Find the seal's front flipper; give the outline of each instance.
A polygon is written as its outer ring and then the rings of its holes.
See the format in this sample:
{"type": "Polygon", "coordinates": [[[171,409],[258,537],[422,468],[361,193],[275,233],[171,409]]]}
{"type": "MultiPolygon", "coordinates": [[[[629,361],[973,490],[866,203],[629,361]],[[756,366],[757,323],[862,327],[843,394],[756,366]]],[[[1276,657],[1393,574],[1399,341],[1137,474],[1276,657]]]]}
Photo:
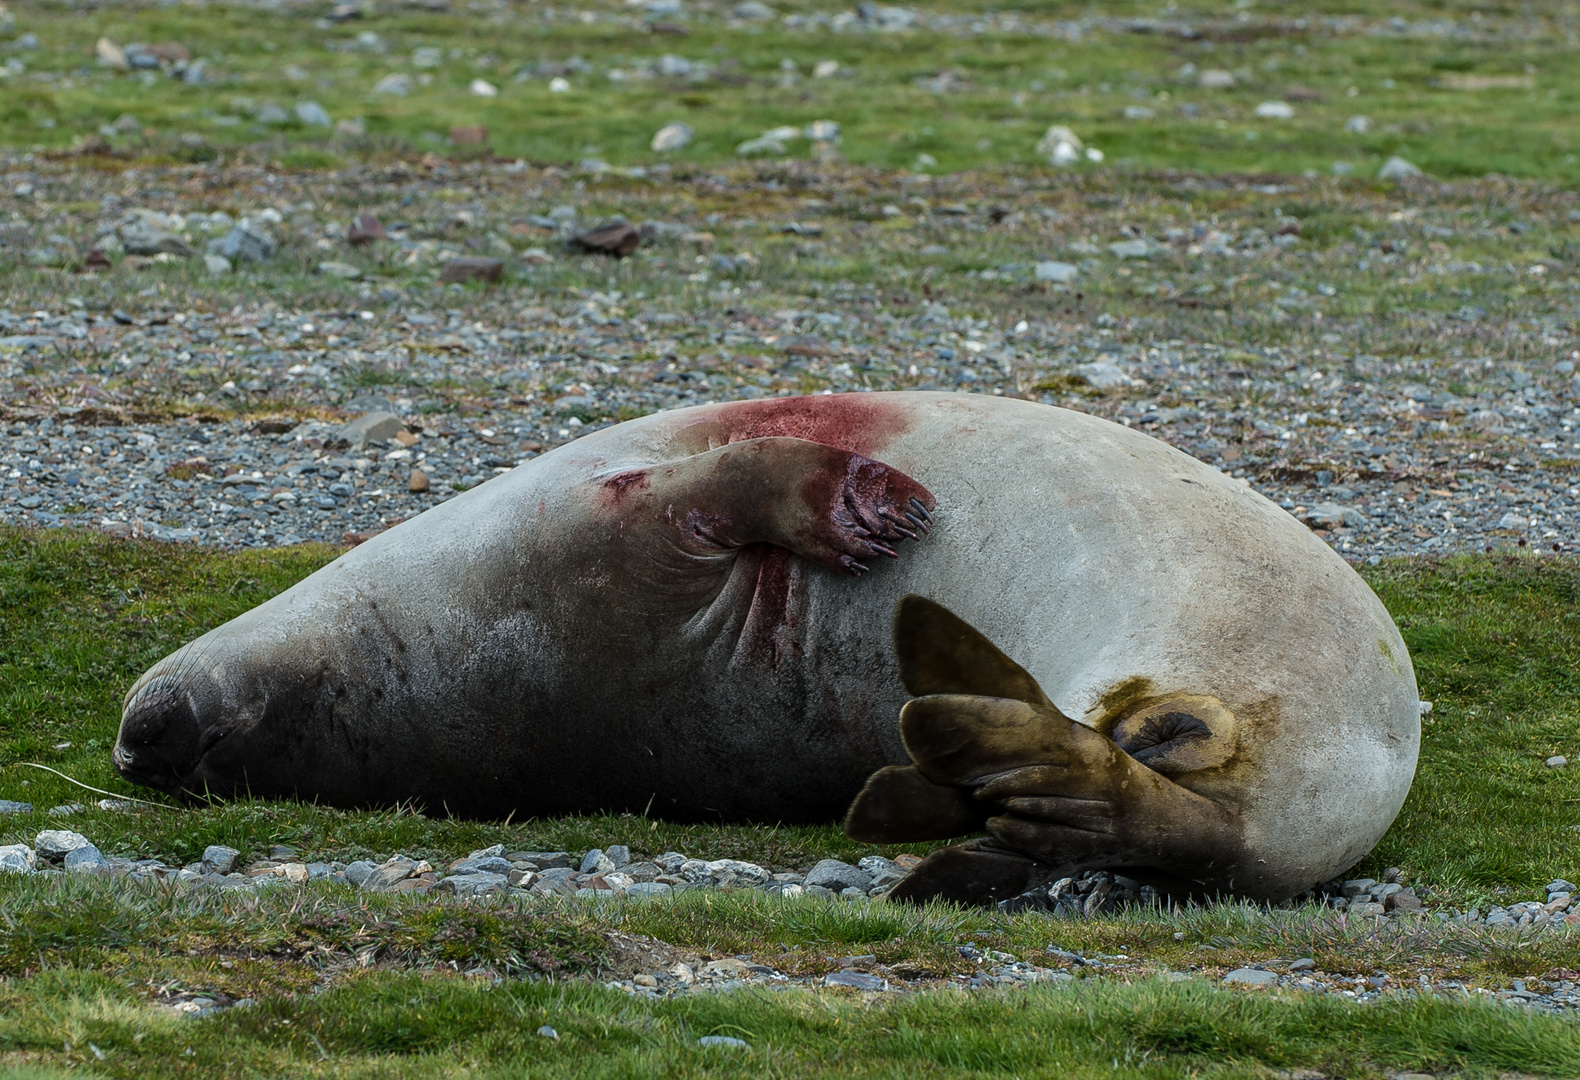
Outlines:
{"type": "Polygon", "coordinates": [[[919,482],[886,464],[828,445],[787,437],[766,437],[733,443],[680,460],[636,470],[623,470],[601,478],[619,538],[651,536],[650,527],[657,524],[659,543],[667,543],[675,558],[665,559],[660,551],[646,552],[648,559],[690,572],[696,560],[730,556],[745,544],[766,543],[783,547],[828,568],[858,576],[869,569],[864,561],[877,556],[897,557],[896,545],[903,539],[920,540],[931,531],[935,498],[919,482]]]}
{"type": "Polygon", "coordinates": [[[852,838],[863,843],[913,843],[952,838],[982,831],[992,810],[963,788],[932,783],[915,766],[888,766],[871,775],[847,812],[843,830],[852,838]]]}
{"type": "Polygon", "coordinates": [[[919,903],[937,899],[972,906],[987,906],[1024,892],[1041,868],[1032,859],[996,846],[991,841],[977,840],[932,852],[908,875],[893,887],[887,895],[890,900],[919,903]]]}

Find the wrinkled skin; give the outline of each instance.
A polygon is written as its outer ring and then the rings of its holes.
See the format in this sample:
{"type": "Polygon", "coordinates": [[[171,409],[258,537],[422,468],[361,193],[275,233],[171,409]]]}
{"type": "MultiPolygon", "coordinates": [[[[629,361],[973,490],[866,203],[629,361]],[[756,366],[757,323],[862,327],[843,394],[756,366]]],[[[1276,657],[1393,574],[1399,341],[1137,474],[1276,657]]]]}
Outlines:
{"type": "Polygon", "coordinates": [[[1413,773],[1419,732],[1409,657],[1385,611],[1353,571],[1293,519],[1239,483],[1148,437],[1092,417],[1025,402],[955,394],[892,393],[743,402],[662,413],[591,434],[400,525],[155,666],[129,692],[114,761],[125,777],[168,791],[309,798],[350,807],[413,800],[432,811],[486,817],[643,808],[675,819],[836,820],[875,770],[917,769],[885,796],[943,838],[988,825],[992,843],[958,850],[949,859],[1143,867],[1199,887],[1269,897],[1290,895],[1349,866],[1374,844],[1398,811],[1413,773]],[[890,623],[902,596],[931,598],[981,642],[927,650],[902,680],[890,623]],[[927,690],[912,677],[929,667],[952,673],[927,690]],[[1173,799],[1173,831],[1157,829],[1155,809],[1173,799]],[[938,750],[952,738],[967,744],[964,758],[938,750]]]}

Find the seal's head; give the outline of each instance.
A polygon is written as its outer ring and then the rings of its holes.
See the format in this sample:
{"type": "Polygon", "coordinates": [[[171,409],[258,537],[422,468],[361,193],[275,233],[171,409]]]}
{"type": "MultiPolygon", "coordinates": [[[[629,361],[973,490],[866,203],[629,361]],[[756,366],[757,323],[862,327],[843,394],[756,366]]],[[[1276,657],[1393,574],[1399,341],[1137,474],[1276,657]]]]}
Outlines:
{"type": "Polygon", "coordinates": [[[178,796],[234,790],[242,778],[234,769],[243,756],[254,757],[245,746],[247,734],[256,728],[261,710],[244,704],[224,670],[202,662],[201,652],[190,645],[156,665],[129,691],[124,704],[122,721],[111,759],[118,773],[129,781],[178,796]]]}

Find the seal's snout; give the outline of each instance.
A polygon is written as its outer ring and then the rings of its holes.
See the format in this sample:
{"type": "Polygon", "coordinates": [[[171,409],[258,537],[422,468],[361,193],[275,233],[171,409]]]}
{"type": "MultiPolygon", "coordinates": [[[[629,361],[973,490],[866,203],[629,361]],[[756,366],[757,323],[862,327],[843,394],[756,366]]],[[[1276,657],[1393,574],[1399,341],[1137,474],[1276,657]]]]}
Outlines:
{"type": "Polygon", "coordinates": [[[203,729],[190,688],[168,682],[153,682],[142,688],[127,702],[112,760],[120,775],[131,782],[167,791],[179,789],[198,763],[202,753],[203,729]]]}

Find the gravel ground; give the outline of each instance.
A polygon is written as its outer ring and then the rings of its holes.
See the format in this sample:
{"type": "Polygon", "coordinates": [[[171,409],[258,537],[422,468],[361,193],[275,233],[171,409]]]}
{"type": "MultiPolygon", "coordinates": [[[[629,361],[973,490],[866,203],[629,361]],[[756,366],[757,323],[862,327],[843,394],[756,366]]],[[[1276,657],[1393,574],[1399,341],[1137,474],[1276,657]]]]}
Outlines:
{"type": "MultiPolygon", "coordinates": [[[[295,847],[277,846],[267,857],[244,865],[236,848],[210,846],[201,860],[184,867],[106,856],[85,836],[63,828],[40,831],[33,845],[0,846],[0,872],[31,874],[90,874],[242,891],[299,886],[311,881],[351,885],[364,890],[529,903],[564,896],[595,900],[657,900],[691,890],[757,890],[788,899],[807,897],[846,903],[875,903],[920,860],[913,856],[863,858],[856,866],[827,858],[810,867],[779,872],[743,860],[702,860],[671,851],[645,860],[622,844],[584,852],[507,852],[503,845],[481,849],[441,866],[403,856],[353,862],[307,861],[295,847]]],[[[645,946],[625,950],[643,962],[631,976],[608,985],[647,997],[727,990],[749,985],[846,987],[861,991],[920,989],[938,985],[938,976],[879,965],[873,956],[836,957],[840,971],[810,978],[787,975],[747,957],[702,960],[645,938],[645,946]]],[[[1580,987],[1573,981],[1514,980],[1507,988],[1491,989],[1423,978],[1407,985],[1379,970],[1368,976],[1339,976],[1318,971],[1314,960],[1297,958],[1228,971],[1194,968],[1189,972],[1163,972],[1170,978],[1209,977],[1228,985],[1335,994],[1362,1002],[1412,992],[1489,997],[1511,1006],[1568,1012],[1580,1011],[1580,987]]],[[[1425,919],[1518,932],[1573,933],[1580,924],[1580,912],[1569,912],[1573,884],[1557,879],[1546,887],[1548,898],[1480,911],[1427,910],[1415,890],[1399,883],[1360,879],[1330,882],[1308,896],[1357,918],[1425,919]]],[[[972,990],[1067,982],[1079,975],[1157,975],[1156,965],[1127,955],[1084,955],[1055,945],[1026,958],[964,944],[958,952],[975,970],[945,980],[972,990]]],[[[1057,920],[1101,917],[1128,907],[1157,905],[1157,893],[1123,876],[1098,871],[1001,904],[1006,911],[1040,911],[1057,920]]],[[[163,1003],[179,1012],[203,1015],[240,1003],[190,998],[163,1003]]],[[[0,804],[0,814],[32,812],[25,804],[0,804]]],[[[105,800],[100,807],[135,812],[134,804],[105,800]]],[[[64,805],[49,812],[65,818],[81,809],[64,805]]],[[[486,968],[467,973],[499,977],[486,968]]]]}
{"type": "Polygon", "coordinates": [[[1316,179],[1275,184],[1171,178],[1114,178],[918,177],[829,166],[634,178],[504,163],[362,166],[322,178],[220,166],[102,172],[13,159],[4,189],[15,192],[0,251],[22,259],[39,245],[107,252],[111,268],[94,274],[21,265],[0,297],[0,524],[82,527],[228,547],[340,541],[385,527],[598,427],[655,410],[750,397],[905,388],[1016,395],[1097,413],[1148,432],[1256,486],[1354,560],[1512,546],[1572,552],[1580,493],[1576,198],[1493,182],[1381,190],[1316,179]],[[617,210],[641,224],[645,243],[628,259],[568,252],[566,238],[617,210]],[[443,285],[437,276],[456,255],[499,256],[504,285],[443,285]],[[265,235],[267,256],[209,277],[199,249],[237,250],[236,230],[265,235]],[[353,212],[381,214],[390,237],[352,248],[345,238],[353,212]],[[1341,214],[1370,226],[1303,239],[1296,200],[1310,219],[1341,214]],[[380,411],[398,420],[366,443],[346,423],[380,411]],[[194,254],[124,255],[168,234],[194,254]],[[1534,231],[1563,258],[1532,255],[1534,231]]]}

